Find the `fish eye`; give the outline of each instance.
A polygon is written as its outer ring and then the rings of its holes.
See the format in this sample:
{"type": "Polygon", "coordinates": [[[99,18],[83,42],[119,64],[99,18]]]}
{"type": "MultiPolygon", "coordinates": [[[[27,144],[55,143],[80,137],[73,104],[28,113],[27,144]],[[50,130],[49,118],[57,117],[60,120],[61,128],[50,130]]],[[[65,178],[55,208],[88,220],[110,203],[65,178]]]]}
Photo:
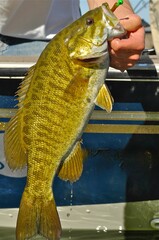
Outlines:
{"type": "Polygon", "coordinates": [[[87,26],[89,26],[93,24],[94,23],[94,19],[92,18],[87,18],[86,21],[87,26]]]}

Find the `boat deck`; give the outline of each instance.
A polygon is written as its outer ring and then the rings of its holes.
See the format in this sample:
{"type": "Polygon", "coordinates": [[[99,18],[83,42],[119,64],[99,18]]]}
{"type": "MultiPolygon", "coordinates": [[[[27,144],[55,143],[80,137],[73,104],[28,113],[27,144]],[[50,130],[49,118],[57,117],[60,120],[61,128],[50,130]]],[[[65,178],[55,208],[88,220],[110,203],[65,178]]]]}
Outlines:
{"type": "MultiPolygon", "coordinates": [[[[102,227],[107,220],[108,228],[135,230],[149,230],[158,229],[158,216],[156,217],[158,211],[159,191],[158,185],[159,179],[159,86],[159,56],[143,56],[137,64],[131,69],[122,73],[120,71],[110,68],[106,81],[112,94],[115,102],[112,113],[108,114],[104,111],[98,108],[95,109],[82,137],[84,146],[89,152],[88,158],[84,164],[84,170],[80,180],[72,185],[68,182],[64,182],[56,178],[54,185],[54,192],[59,211],[63,220],[63,225],[72,223],[74,227],[79,226],[84,226],[86,218],[90,223],[90,229],[94,228],[94,224],[93,219],[97,217],[97,213],[101,211],[109,213],[110,206],[115,209],[119,208],[119,216],[113,209],[110,215],[102,215],[100,222],[102,227]],[[71,222],[68,222],[67,214],[70,208],[74,207],[74,212],[72,216],[71,222]],[[81,211],[83,212],[79,221],[77,220],[81,211]],[[109,220],[113,218],[114,226],[109,220]],[[130,213],[134,215],[129,219],[130,213]],[[155,224],[152,219],[157,219],[155,224]],[[89,216],[89,209],[91,209],[91,213],[89,216]],[[151,227],[153,222],[155,226],[151,227]]],[[[11,215],[16,218],[17,210],[25,183],[26,169],[22,171],[13,172],[7,167],[3,151],[3,136],[5,124],[16,112],[14,95],[19,84],[27,71],[36,61],[37,57],[17,57],[13,58],[3,57],[0,60],[0,149],[0,202],[1,214],[6,216],[7,221],[11,215]],[[12,208],[10,215],[6,213],[8,208],[12,208]]],[[[15,221],[11,220],[11,226],[14,226],[15,221]]],[[[0,217],[0,226],[4,226],[2,222],[0,217]]]]}

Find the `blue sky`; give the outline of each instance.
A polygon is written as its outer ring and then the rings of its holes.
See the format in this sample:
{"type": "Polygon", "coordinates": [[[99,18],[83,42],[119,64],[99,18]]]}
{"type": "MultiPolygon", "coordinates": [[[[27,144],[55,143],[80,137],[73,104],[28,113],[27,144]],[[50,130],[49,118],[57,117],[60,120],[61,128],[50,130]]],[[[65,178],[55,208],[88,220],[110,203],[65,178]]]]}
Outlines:
{"type": "MultiPolygon", "coordinates": [[[[148,2],[150,1],[146,0],[141,0],[143,1],[137,0],[130,0],[131,3],[133,8],[134,8],[137,6],[137,8],[135,10],[135,12],[138,12],[136,13],[147,22],[149,23],[149,6],[148,2]],[[138,4],[138,7],[137,5],[138,4]]],[[[88,0],[80,0],[81,4],[82,13],[86,12],[88,10],[87,1],[88,0]]]]}

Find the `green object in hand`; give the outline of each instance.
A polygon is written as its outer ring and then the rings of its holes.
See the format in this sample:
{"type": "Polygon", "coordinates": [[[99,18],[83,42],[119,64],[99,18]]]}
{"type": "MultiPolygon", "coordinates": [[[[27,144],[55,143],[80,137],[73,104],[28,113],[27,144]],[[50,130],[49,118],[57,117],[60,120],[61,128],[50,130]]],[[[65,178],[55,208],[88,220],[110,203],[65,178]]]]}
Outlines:
{"type": "Polygon", "coordinates": [[[118,6],[123,4],[123,0],[118,0],[117,3],[118,6]]]}
{"type": "Polygon", "coordinates": [[[118,8],[118,6],[123,4],[123,0],[118,0],[113,6],[111,9],[112,13],[113,12],[117,9],[115,8],[118,8]]]}

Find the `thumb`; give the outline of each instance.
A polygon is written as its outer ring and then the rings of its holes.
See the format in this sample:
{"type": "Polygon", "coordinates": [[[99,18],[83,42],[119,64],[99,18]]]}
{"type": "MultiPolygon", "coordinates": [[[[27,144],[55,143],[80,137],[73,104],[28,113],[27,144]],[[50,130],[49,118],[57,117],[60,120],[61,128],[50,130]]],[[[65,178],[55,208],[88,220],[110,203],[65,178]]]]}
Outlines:
{"type": "Polygon", "coordinates": [[[120,22],[127,31],[132,32],[136,31],[137,30],[141,27],[142,27],[142,23],[141,19],[138,15],[134,14],[129,14],[131,15],[128,15],[124,18],[120,19],[120,22]]]}

